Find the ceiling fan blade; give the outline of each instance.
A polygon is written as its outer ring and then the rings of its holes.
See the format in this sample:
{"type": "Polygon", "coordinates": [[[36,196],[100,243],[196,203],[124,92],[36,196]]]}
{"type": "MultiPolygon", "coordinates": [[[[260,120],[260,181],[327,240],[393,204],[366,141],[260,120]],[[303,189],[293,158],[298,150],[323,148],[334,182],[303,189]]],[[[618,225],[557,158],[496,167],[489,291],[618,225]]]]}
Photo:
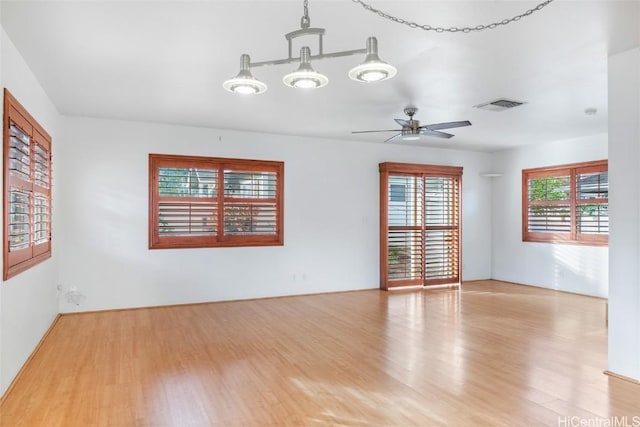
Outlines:
{"type": "Polygon", "coordinates": [[[384,141],[385,143],[390,142],[395,139],[401,136],[401,133],[398,134],[393,136],[384,141]]]}
{"type": "Polygon", "coordinates": [[[419,128],[422,128],[435,131],[443,129],[448,129],[462,127],[471,125],[471,122],[467,121],[457,121],[455,122],[451,122],[432,124],[422,126],[419,128]]]}
{"type": "Polygon", "coordinates": [[[394,119],[396,122],[397,123],[404,128],[407,127],[411,127],[409,122],[408,120],[400,119],[394,119]]]}
{"type": "Polygon", "coordinates": [[[422,128],[424,129],[420,129],[420,134],[427,136],[431,136],[436,137],[448,139],[453,137],[455,135],[448,133],[443,132],[422,128]]]}
{"type": "Polygon", "coordinates": [[[367,133],[386,132],[398,132],[401,130],[395,129],[391,130],[377,130],[359,131],[353,131],[352,134],[367,133]]]}

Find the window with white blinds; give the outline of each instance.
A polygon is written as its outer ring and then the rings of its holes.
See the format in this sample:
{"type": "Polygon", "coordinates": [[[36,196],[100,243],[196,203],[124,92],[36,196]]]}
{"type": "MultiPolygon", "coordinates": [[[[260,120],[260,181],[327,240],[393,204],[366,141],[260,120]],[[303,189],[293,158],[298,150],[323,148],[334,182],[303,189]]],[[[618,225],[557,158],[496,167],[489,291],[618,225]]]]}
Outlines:
{"type": "Polygon", "coordinates": [[[282,219],[284,166],[283,162],[231,159],[150,154],[150,249],[162,248],[283,245],[283,223],[282,219]]]}
{"type": "Polygon", "coordinates": [[[399,286],[447,284],[459,283],[460,278],[460,187],[462,168],[453,167],[393,163],[380,163],[381,217],[381,288],[386,289],[399,286]]]}
{"type": "Polygon", "coordinates": [[[4,235],[4,260],[3,279],[7,279],[50,257],[51,249],[51,139],[48,134],[10,93],[5,88],[4,97],[4,126],[3,130],[4,148],[4,210],[5,214],[4,235]]]}
{"type": "Polygon", "coordinates": [[[609,222],[608,217],[608,161],[600,161],[545,168],[523,170],[523,241],[570,243],[598,245],[606,245],[608,241],[609,222]]]}

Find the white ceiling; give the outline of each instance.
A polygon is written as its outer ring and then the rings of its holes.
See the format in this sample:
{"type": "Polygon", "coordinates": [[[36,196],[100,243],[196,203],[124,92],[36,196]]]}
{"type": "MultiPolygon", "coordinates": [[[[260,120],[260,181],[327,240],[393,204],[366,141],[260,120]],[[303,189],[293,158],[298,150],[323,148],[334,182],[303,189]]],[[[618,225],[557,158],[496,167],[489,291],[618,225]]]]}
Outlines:
{"type": "MultiPolygon", "coordinates": [[[[240,54],[249,53],[254,61],[280,59],[288,55],[284,34],[299,28],[303,1],[36,1],[2,1],[2,25],[62,114],[146,121],[282,134],[381,142],[393,133],[352,135],[350,131],[396,128],[393,118],[404,118],[402,110],[409,103],[421,108],[416,116],[423,124],[470,119],[474,126],[451,130],[456,136],[450,140],[426,138],[412,144],[491,151],[504,148],[607,132],[607,55],[640,45],[640,1],[556,1],[542,10],[515,23],[494,30],[468,34],[442,34],[405,27],[374,15],[352,1],[311,0],[309,6],[312,27],[326,27],[325,52],[363,48],[368,35],[378,37],[380,57],[396,66],[399,74],[392,80],[368,85],[351,81],[346,72],[363,59],[359,56],[317,61],[312,65],[331,80],[327,87],[306,93],[283,86],[280,79],[296,66],[288,65],[255,68],[252,73],[270,86],[264,95],[245,97],[223,91],[222,82],[237,73],[240,54]],[[527,102],[524,106],[502,112],[481,111],[472,106],[504,96],[527,102]],[[585,108],[598,108],[596,116],[584,115],[585,108]]],[[[372,5],[399,17],[434,26],[474,26],[508,18],[537,5],[537,1],[371,1],[372,5]]]]}

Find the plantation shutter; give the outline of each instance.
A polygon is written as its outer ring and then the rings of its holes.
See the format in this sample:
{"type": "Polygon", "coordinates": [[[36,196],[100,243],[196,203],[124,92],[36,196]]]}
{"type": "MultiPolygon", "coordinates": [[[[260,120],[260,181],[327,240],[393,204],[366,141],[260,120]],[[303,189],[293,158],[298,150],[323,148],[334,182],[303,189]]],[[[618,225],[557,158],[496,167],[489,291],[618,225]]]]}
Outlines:
{"type": "Polygon", "coordinates": [[[552,233],[560,237],[569,238],[571,230],[571,176],[569,170],[560,170],[551,175],[547,174],[540,176],[533,174],[527,179],[528,195],[528,206],[527,229],[529,233],[552,233]]]}
{"type": "Polygon", "coordinates": [[[5,225],[4,276],[5,280],[49,257],[51,251],[51,139],[46,133],[13,97],[5,90],[5,126],[4,130],[5,160],[5,225]]]}
{"type": "Polygon", "coordinates": [[[33,223],[33,233],[32,237],[34,245],[34,256],[49,252],[51,248],[50,238],[51,234],[51,192],[50,188],[51,176],[51,163],[50,144],[47,138],[34,129],[33,148],[33,223]]]}
{"type": "Polygon", "coordinates": [[[453,283],[458,281],[459,227],[459,211],[458,206],[459,188],[459,179],[455,177],[425,177],[425,284],[453,283]]]}
{"type": "Polygon", "coordinates": [[[277,182],[277,172],[265,172],[230,170],[224,170],[224,235],[258,235],[275,236],[277,231],[277,200],[276,196],[277,182]]]}
{"type": "Polygon", "coordinates": [[[217,170],[193,165],[193,167],[176,168],[172,167],[161,167],[158,172],[159,200],[158,219],[160,236],[215,236],[217,231],[217,170]]]}
{"type": "Polygon", "coordinates": [[[579,240],[586,236],[595,239],[604,239],[609,234],[608,195],[609,184],[607,167],[595,167],[578,169],[576,173],[576,227],[577,239],[579,240]]]}
{"type": "Polygon", "coordinates": [[[609,224],[608,205],[608,162],[605,160],[546,168],[526,169],[522,171],[523,181],[523,241],[542,242],[581,243],[595,245],[606,245],[608,241],[609,224]]]}
{"type": "Polygon", "coordinates": [[[150,154],[150,202],[149,245],[150,249],[204,247],[281,245],[283,240],[282,220],[284,166],[283,162],[150,154]]]}
{"type": "Polygon", "coordinates": [[[8,181],[9,187],[8,214],[8,235],[9,245],[8,264],[12,266],[31,258],[33,253],[31,245],[32,221],[33,186],[31,176],[31,161],[32,141],[29,135],[33,133],[31,125],[16,112],[10,116],[9,129],[9,174],[8,181]]]}
{"type": "Polygon", "coordinates": [[[413,284],[421,284],[424,266],[423,247],[422,207],[423,201],[423,181],[420,177],[391,175],[387,183],[389,192],[387,241],[388,245],[388,278],[392,281],[400,281],[413,284]]]}
{"type": "Polygon", "coordinates": [[[460,183],[462,168],[408,164],[384,163],[380,165],[381,203],[381,285],[383,289],[399,286],[450,284],[459,283],[460,249],[460,183]]]}

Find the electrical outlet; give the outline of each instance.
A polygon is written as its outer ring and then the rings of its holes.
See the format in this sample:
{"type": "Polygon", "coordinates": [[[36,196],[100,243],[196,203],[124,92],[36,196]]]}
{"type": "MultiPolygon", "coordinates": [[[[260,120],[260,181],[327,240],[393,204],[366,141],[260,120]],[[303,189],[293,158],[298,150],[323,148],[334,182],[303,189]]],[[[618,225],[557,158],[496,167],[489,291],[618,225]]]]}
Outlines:
{"type": "Polygon", "coordinates": [[[76,287],[71,287],[65,294],[66,299],[68,303],[70,303],[74,304],[78,306],[86,299],[86,296],[79,292],[76,287]]]}

